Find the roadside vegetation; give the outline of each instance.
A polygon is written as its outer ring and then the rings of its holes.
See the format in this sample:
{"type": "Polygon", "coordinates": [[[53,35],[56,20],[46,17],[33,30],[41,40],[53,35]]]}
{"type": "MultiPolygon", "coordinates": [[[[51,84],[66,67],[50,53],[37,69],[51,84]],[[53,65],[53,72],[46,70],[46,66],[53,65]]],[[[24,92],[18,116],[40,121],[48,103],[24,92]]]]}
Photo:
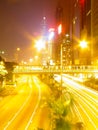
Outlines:
{"type": "Polygon", "coordinates": [[[11,85],[14,85],[13,82],[12,78],[13,80],[13,73],[14,65],[17,63],[11,62],[6,62],[0,55],[0,96],[5,96],[13,94],[15,94],[14,87],[11,85]],[[8,85],[8,86],[5,85],[9,84],[8,85]]]}
{"type": "Polygon", "coordinates": [[[5,77],[7,74],[8,73],[5,67],[5,63],[3,59],[2,58],[1,56],[0,58],[0,91],[2,89],[4,85],[5,77]]]}

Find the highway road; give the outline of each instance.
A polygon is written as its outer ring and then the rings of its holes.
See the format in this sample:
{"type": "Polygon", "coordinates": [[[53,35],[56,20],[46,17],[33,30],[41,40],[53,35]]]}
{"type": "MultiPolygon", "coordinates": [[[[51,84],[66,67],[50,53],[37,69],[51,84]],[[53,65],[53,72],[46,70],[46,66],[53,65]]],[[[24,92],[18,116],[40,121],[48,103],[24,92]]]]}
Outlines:
{"type": "MultiPolygon", "coordinates": [[[[47,87],[41,82],[39,81],[37,77],[33,76],[26,76],[24,75],[18,79],[17,85],[15,87],[14,91],[11,91],[12,88],[11,88],[8,90],[3,92],[2,96],[0,96],[0,130],[35,130],[36,128],[37,127],[44,128],[48,127],[47,123],[49,119],[48,118],[48,114],[47,109],[42,110],[42,109],[43,108],[39,107],[41,98],[42,97],[49,93],[49,91],[47,91],[47,87]]],[[[6,87],[8,87],[7,85],[6,87]]]]}
{"type": "MultiPolygon", "coordinates": [[[[7,87],[10,88],[1,93],[2,96],[0,96],[0,130],[36,130],[36,127],[43,128],[45,128],[45,130],[49,130],[49,119],[48,117],[49,113],[48,108],[44,108],[40,107],[40,102],[43,97],[48,96],[49,96],[49,90],[47,86],[43,83],[35,76],[23,75],[24,76],[20,76],[17,81],[17,84],[14,89],[7,87]]],[[[85,129],[83,130],[98,130],[98,92],[88,88],[84,86],[77,83],[71,79],[70,79],[65,75],[63,75],[63,85],[71,94],[73,98],[73,104],[70,108],[71,116],[70,115],[72,123],[74,124],[77,122],[83,122],[84,127],[85,129]]],[[[60,82],[60,75],[56,75],[56,80],[60,82]]]]}
{"type": "MultiPolygon", "coordinates": [[[[69,91],[71,94],[74,100],[73,105],[70,109],[72,118],[73,125],[76,122],[83,122],[83,123],[85,130],[98,130],[98,91],[95,91],[83,85],[77,83],[73,80],[68,78],[68,76],[63,74],[62,78],[63,82],[63,87],[66,87],[67,91],[69,91]]],[[[60,82],[61,82],[61,77],[58,75],[54,75],[56,76],[56,80],[60,82]]]]}

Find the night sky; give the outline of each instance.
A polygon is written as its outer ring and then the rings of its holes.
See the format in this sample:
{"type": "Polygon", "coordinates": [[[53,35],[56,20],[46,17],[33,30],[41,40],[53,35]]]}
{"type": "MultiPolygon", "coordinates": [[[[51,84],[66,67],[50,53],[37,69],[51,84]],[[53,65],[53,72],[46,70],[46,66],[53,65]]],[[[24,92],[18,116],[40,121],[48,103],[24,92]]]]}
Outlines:
{"type": "Polygon", "coordinates": [[[35,36],[40,35],[41,29],[41,23],[42,19],[45,15],[47,22],[47,26],[50,27],[54,27],[55,21],[55,13],[58,0],[0,0],[0,51],[4,50],[6,54],[2,55],[8,59],[6,60],[13,60],[17,51],[16,50],[17,47],[21,48],[20,49],[21,54],[20,55],[21,60],[26,60],[24,59],[31,58],[34,54],[34,50],[32,44],[32,37],[37,37],[35,36]]]}

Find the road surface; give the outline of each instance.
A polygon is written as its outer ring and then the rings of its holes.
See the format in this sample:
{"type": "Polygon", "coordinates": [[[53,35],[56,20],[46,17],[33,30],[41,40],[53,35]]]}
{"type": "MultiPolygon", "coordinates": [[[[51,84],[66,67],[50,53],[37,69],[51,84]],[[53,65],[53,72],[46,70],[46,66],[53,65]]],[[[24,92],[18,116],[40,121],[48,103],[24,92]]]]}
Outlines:
{"type": "MultiPolygon", "coordinates": [[[[35,76],[24,75],[24,76],[19,77],[17,84],[15,87],[15,89],[12,88],[8,89],[1,93],[2,96],[0,96],[0,130],[36,130],[37,127],[41,128],[45,128],[45,130],[49,130],[49,119],[48,117],[49,113],[48,108],[44,108],[40,107],[40,102],[43,97],[48,96],[49,96],[49,90],[47,86],[43,83],[35,76]]],[[[83,130],[98,130],[98,92],[95,91],[77,83],[63,75],[63,84],[66,89],[71,93],[74,100],[73,104],[74,105],[70,107],[71,117],[70,115],[72,123],[74,124],[77,122],[83,122],[84,127],[85,129],[83,130]]],[[[61,76],[57,75],[57,81],[60,81],[60,77],[61,76]]],[[[7,86],[6,86],[6,87],[10,88],[7,86]]]]}
{"type": "MultiPolygon", "coordinates": [[[[62,78],[63,82],[63,86],[66,87],[67,91],[69,91],[71,94],[74,100],[73,105],[70,109],[71,109],[70,112],[71,110],[72,121],[73,123],[78,122],[83,122],[83,123],[85,130],[98,130],[98,91],[95,91],[83,85],[77,83],[73,80],[68,78],[68,76],[67,75],[63,75],[62,78]]],[[[57,81],[61,82],[61,78],[60,75],[55,75],[57,76],[56,79],[57,81]]]]}
{"type": "Polygon", "coordinates": [[[47,94],[46,89],[47,87],[39,81],[37,77],[33,76],[21,76],[23,77],[19,78],[15,89],[14,90],[11,87],[8,91],[8,88],[6,93],[6,91],[3,92],[2,96],[0,96],[0,130],[35,130],[36,127],[45,128],[49,126],[47,124],[48,120],[48,114],[47,109],[41,110],[43,109],[39,107],[40,103],[41,97],[45,96],[45,94],[47,94]],[[12,91],[10,90],[12,89],[12,91]]]}

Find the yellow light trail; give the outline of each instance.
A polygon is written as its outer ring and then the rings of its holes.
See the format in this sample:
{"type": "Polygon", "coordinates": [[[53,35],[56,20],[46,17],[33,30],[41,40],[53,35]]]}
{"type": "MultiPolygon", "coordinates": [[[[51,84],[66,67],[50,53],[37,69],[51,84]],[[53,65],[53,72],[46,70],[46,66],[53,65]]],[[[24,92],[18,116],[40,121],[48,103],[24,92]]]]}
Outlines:
{"type": "MultiPolygon", "coordinates": [[[[92,130],[97,130],[98,128],[98,123],[97,125],[98,117],[98,104],[97,106],[98,98],[98,92],[88,88],[87,87],[82,85],[75,82],[71,79],[70,79],[65,75],[63,75],[63,86],[65,85],[68,90],[69,91],[70,91],[73,96],[75,101],[74,104],[75,110],[78,114],[81,121],[83,121],[87,128],[87,129],[92,130]]],[[[61,79],[60,76],[57,75],[56,78],[56,80],[60,82],[61,79]]]]}
{"type": "MultiPolygon", "coordinates": [[[[35,78],[33,79],[35,83],[38,88],[38,92],[39,92],[38,96],[38,100],[36,104],[35,108],[29,120],[27,126],[26,124],[25,130],[28,130],[30,125],[32,122],[37,110],[38,109],[41,98],[41,94],[40,85],[39,86],[37,77],[33,77],[35,78]]],[[[31,84],[31,83],[30,82],[30,84],[31,84]]]]}

